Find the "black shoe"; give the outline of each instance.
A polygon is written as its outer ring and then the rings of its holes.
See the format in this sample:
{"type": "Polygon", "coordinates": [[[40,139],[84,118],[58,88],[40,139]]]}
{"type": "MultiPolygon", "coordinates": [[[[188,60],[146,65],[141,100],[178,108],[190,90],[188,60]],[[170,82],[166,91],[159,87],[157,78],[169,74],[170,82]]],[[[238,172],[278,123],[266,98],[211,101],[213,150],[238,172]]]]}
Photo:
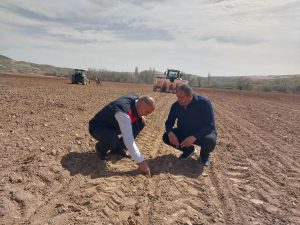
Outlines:
{"type": "Polygon", "coordinates": [[[183,152],[179,157],[180,160],[186,160],[193,155],[194,155],[195,151],[193,146],[192,148],[188,148],[183,150],[183,152]]]}
{"type": "Polygon", "coordinates": [[[97,143],[96,144],[96,152],[98,156],[101,160],[106,160],[108,157],[107,151],[108,153],[108,151],[104,149],[101,143],[99,142],[97,143]]]}
{"type": "Polygon", "coordinates": [[[209,166],[210,163],[209,156],[200,156],[199,161],[203,166],[209,166]]]}
{"type": "Polygon", "coordinates": [[[111,151],[110,150],[110,154],[118,155],[125,158],[131,158],[131,157],[126,150],[127,149],[121,149],[117,148],[115,149],[111,151]]]}

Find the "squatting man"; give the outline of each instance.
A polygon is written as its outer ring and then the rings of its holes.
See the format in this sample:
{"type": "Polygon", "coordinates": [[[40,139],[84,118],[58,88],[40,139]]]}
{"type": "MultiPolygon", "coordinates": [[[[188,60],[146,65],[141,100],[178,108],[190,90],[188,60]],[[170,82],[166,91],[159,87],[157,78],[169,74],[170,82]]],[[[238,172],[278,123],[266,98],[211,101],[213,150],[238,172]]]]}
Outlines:
{"type": "Polygon", "coordinates": [[[183,152],[178,159],[186,160],[195,153],[194,145],[197,145],[201,147],[201,152],[198,161],[205,166],[209,165],[210,154],[214,149],[216,145],[217,133],[216,131],[214,115],[211,103],[208,99],[202,96],[195,94],[189,86],[185,84],[178,87],[176,95],[177,95],[177,101],[172,104],[168,117],[165,123],[166,131],[163,136],[163,141],[167,144],[183,152]],[[177,125],[174,129],[174,124],[177,119],[177,125]]]}
{"type": "Polygon", "coordinates": [[[144,117],[152,113],[155,109],[155,101],[150,97],[146,96],[139,98],[133,95],[126,95],[128,96],[123,96],[111,102],[99,111],[89,122],[89,133],[98,141],[96,144],[96,151],[99,157],[103,160],[107,159],[108,154],[117,154],[125,157],[131,157],[138,163],[140,171],[147,175],[151,176],[149,167],[143,156],[140,152],[136,144],[135,139],[144,127],[145,123],[144,117]],[[127,154],[126,148],[128,150],[129,156],[127,154]]]}

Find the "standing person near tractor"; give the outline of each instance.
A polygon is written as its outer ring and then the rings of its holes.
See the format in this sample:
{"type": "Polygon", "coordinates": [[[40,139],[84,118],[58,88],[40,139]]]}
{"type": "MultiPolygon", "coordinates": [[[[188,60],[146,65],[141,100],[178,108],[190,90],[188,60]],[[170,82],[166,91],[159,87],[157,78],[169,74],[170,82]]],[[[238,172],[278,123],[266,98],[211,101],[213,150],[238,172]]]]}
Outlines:
{"type": "Polygon", "coordinates": [[[89,133],[98,141],[96,144],[96,151],[99,157],[103,160],[107,159],[108,153],[120,155],[124,157],[131,157],[138,163],[140,171],[147,175],[150,175],[150,170],[148,165],[143,156],[140,152],[134,140],[144,127],[145,124],[144,117],[152,113],[155,109],[155,103],[153,98],[146,96],[139,98],[133,95],[126,95],[128,96],[123,96],[111,102],[99,111],[89,122],[89,133]],[[128,150],[129,156],[127,153],[126,148],[128,150]]]}
{"type": "Polygon", "coordinates": [[[167,144],[176,148],[183,152],[178,159],[185,160],[194,154],[194,145],[197,145],[201,147],[201,151],[199,161],[202,165],[208,166],[210,154],[214,149],[216,145],[217,134],[215,125],[215,121],[211,102],[205,97],[195,94],[189,86],[185,84],[178,86],[176,96],[177,94],[177,101],[172,104],[168,117],[165,123],[166,131],[163,136],[163,141],[167,144]],[[177,118],[177,127],[173,129],[175,122],[177,118]]]}
{"type": "Polygon", "coordinates": [[[100,79],[98,76],[95,80],[96,86],[99,86],[101,84],[100,79]]]}

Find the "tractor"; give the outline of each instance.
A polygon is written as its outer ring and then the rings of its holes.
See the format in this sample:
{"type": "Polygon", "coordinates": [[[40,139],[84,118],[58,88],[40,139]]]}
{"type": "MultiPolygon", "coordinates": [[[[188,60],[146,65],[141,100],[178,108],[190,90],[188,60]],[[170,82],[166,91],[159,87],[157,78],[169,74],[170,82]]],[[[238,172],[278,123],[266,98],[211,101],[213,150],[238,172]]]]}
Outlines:
{"type": "Polygon", "coordinates": [[[74,72],[71,77],[71,83],[74,84],[79,84],[86,85],[90,82],[86,75],[86,71],[81,69],[75,69],[74,72]]]}
{"type": "Polygon", "coordinates": [[[165,75],[161,76],[155,77],[155,79],[153,87],[153,91],[168,92],[176,93],[177,91],[177,87],[182,84],[189,84],[188,80],[183,80],[182,78],[183,74],[181,71],[172,69],[168,69],[164,74],[165,75]]]}

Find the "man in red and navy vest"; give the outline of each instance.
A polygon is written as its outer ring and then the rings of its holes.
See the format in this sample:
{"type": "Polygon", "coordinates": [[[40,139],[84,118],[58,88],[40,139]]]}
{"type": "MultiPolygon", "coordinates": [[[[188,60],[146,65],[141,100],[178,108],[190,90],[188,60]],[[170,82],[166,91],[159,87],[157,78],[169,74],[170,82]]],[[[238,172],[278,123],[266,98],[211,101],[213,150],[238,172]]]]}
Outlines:
{"type": "Polygon", "coordinates": [[[119,98],[110,103],[100,110],[89,122],[89,132],[98,142],[96,145],[96,151],[99,157],[103,160],[107,159],[108,153],[115,154],[120,154],[122,157],[127,155],[126,148],[129,154],[139,165],[139,169],[144,173],[150,175],[150,169],[143,156],[140,152],[135,142],[135,139],[140,132],[144,127],[144,121],[143,117],[148,115],[155,110],[155,103],[153,98],[147,96],[139,98],[133,95],[127,95],[119,98]]]}

